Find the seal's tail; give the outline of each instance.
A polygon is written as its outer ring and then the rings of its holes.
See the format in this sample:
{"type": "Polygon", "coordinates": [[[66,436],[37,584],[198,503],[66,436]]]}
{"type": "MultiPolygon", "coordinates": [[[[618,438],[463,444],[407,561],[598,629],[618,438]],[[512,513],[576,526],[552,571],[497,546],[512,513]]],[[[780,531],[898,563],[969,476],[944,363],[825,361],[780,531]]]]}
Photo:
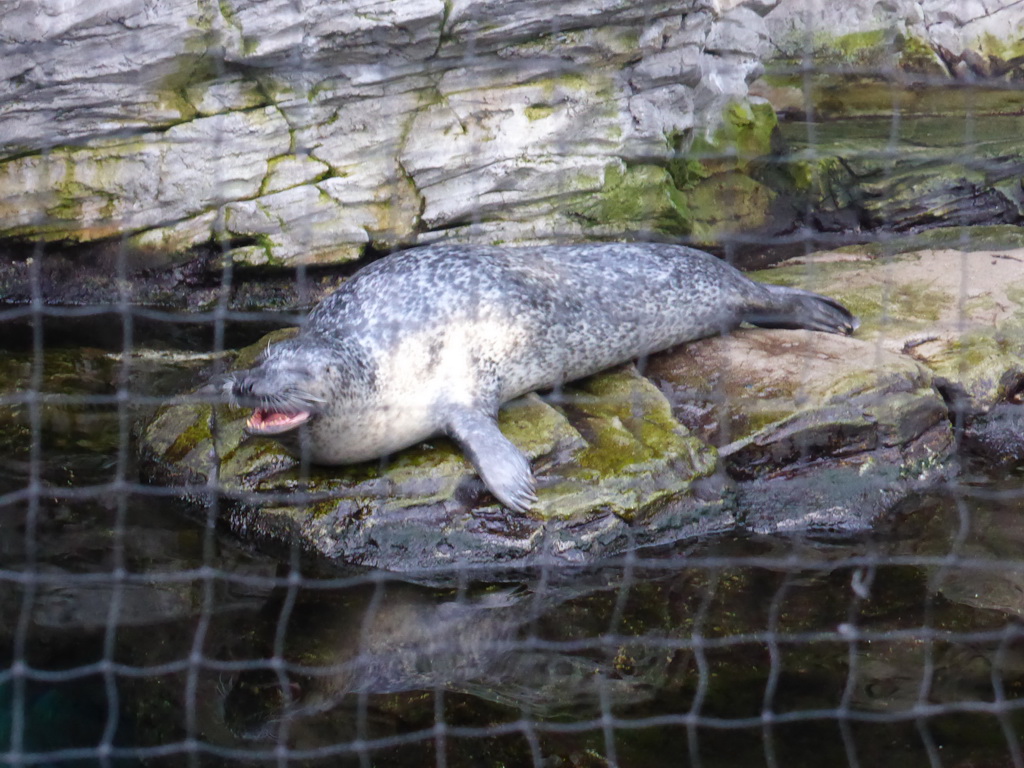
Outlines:
{"type": "Polygon", "coordinates": [[[833,299],[811,292],[789,287],[761,284],[769,293],[770,298],[764,307],[751,312],[744,317],[745,321],[760,327],[791,329],[805,329],[847,335],[852,334],[859,325],[859,320],[854,316],[841,304],[833,299]]]}

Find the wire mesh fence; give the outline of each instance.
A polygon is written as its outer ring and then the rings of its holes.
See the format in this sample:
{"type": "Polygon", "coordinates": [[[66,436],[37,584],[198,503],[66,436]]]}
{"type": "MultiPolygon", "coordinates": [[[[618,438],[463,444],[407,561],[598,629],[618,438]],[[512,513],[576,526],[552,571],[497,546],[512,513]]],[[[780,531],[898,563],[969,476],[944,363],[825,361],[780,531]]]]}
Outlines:
{"type": "MultiPolygon", "coordinates": [[[[1016,5],[745,3],[201,3],[189,10],[164,2],[61,6],[0,0],[0,35],[6,80],[0,105],[3,369],[0,393],[0,760],[4,765],[721,766],[1024,765],[1020,738],[1023,676],[1019,401],[1024,379],[1021,99],[1016,5]],[[514,513],[495,501],[455,443],[436,437],[384,459],[329,469],[242,430],[250,412],[229,403],[223,377],[251,366],[327,295],[391,253],[432,243],[514,248],[587,241],[679,243],[710,251],[769,282],[835,296],[862,319],[852,339],[795,330],[742,328],[505,405],[500,429],[530,455],[541,498],[531,513],[514,513]]],[[[397,304],[400,315],[437,288],[430,285],[397,304]]]]}

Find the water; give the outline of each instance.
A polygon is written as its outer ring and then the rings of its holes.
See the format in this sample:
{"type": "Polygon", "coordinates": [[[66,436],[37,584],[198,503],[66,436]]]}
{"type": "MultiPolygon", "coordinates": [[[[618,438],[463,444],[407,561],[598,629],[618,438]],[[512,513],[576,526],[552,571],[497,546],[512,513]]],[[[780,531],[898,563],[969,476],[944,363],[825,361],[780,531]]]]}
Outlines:
{"type": "MultiPolygon", "coordinates": [[[[287,746],[287,764],[501,766],[1006,765],[1020,762],[1021,707],[1024,702],[1024,500],[1019,476],[991,477],[967,467],[958,484],[907,504],[871,533],[859,537],[749,536],[739,532],[581,568],[460,572],[418,584],[378,572],[345,570],[299,557],[272,559],[234,540],[160,489],[137,484],[132,445],[133,427],[156,403],[202,378],[215,364],[207,335],[136,333],[131,358],[119,353],[126,337],[117,317],[79,318],[74,334],[54,322],[43,328],[42,358],[33,354],[35,336],[11,334],[4,356],[0,498],[0,763],[101,764],[101,748],[126,765],[281,765],[278,745],[287,746]],[[34,381],[45,396],[32,402],[34,381]]],[[[231,329],[242,342],[264,329],[231,329]]]]}

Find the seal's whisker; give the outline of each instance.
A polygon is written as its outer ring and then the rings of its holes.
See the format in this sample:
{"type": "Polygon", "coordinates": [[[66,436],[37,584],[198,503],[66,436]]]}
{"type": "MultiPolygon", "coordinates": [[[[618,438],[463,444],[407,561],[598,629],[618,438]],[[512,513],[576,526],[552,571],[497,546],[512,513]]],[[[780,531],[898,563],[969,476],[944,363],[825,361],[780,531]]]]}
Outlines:
{"type": "Polygon", "coordinates": [[[304,404],[316,406],[325,404],[328,401],[324,398],[305,391],[297,392],[289,392],[288,394],[304,404]]]}

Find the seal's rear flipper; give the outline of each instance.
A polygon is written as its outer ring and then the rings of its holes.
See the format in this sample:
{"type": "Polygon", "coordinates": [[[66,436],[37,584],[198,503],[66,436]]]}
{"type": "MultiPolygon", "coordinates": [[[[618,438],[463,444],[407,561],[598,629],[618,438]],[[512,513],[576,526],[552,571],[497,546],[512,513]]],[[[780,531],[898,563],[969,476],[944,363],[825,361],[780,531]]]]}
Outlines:
{"type": "Polygon", "coordinates": [[[529,461],[523,453],[502,434],[494,416],[475,409],[463,406],[451,406],[446,431],[460,446],[477,471],[484,483],[499,501],[514,512],[526,513],[536,501],[535,484],[529,461]]]}
{"type": "Polygon", "coordinates": [[[770,292],[770,300],[768,305],[750,311],[744,315],[743,320],[759,327],[789,329],[805,329],[847,335],[851,335],[859,325],[859,320],[854,316],[840,303],[830,298],[811,292],[789,287],[760,284],[770,292]]]}

